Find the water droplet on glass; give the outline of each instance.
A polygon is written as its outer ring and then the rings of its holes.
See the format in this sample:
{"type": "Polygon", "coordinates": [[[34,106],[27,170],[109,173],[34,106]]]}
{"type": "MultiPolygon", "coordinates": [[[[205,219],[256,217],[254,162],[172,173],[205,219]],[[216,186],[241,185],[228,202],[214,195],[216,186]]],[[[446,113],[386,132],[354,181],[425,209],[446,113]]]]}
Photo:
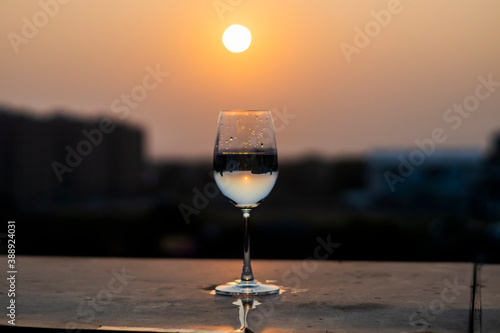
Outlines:
{"type": "Polygon", "coordinates": [[[232,141],[233,139],[233,137],[229,137],[231,138],[228,140],[232,141]]]}
{"type": "Polygon", "coordinates": [[[225,140],[225,143],[228,143],[228,140],[225,140]]]}
{"type": "Polygon", "coordinates": [[[264,145],[265,144],[261,143],[261,147],[264,147],[264,145]]]}

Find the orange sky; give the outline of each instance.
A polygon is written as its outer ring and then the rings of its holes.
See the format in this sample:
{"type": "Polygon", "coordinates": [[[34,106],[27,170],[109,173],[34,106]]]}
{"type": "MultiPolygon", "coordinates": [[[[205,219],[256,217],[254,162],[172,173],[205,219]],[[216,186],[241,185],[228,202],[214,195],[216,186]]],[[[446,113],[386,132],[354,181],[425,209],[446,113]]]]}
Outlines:
{"type": "Polygon", "coordinates": [[[148,81],[150,89],[145,97],[134,105],[123,119],[140,125],[147,131],[147,156],[170,158],[210,158],[213,150],[218,112],[222,109],[275,109],[279,155],[283,157],[297,156],[310,152],[328,155],[365,152],[375,148],[415,147],[414,141],[429,138],[433,129],[443,128],[449,138],[439,146],[443,148],[462,146],[485,148],[493,131],[500,130],[500,86],[478,88],[480,76],[500,82],[500,0],[460,1],[456,0],[310,1],[220,0],[173,1],[115,0],[59,0],[23,1],[6,0],[0,2],[0,103],[27,107],[38,113],[47,113],[58,107],[82,116],[101,115],[121,116],[113,102],[142,84],[150,69],[169,73],[158,81],[148,81]],[[232,54],[221,43],[222,32],[231,24],[242,24],[252,31],[252,46],[242,54],[232,54]],[[475,96],[476,89],[489,93],[475,110],[457,120],[457,113],[445,115],[448,109],[475,96]],[[371,36],[363,38],[356,34],[366,29],[371,36]],[[346,48],[352,51],[354,47],[358,50],[346,56],[346,48]],[[25,25],[35,26],[35,32],[25,25]]]}

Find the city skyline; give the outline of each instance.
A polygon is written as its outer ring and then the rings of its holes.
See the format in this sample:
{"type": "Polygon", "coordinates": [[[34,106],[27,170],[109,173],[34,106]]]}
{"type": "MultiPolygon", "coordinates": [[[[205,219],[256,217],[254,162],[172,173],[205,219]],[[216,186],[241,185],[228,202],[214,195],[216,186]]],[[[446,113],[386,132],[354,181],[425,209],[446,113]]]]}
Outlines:
{"type": "MultiPolygon", "coordinates": [[[[69,243],[61,250],[58,242],[47,242],[55,246],[42,247],[45,254],[77,254],[124,255],[198,255],[223,256],[227,253],[216,245],[228,236],[219,231],[235,224],[234,216],[239,214],[217,188],[212,177],[212,167],[207,159],[196,163],[176,160],[162,161],[146,159],[142,151],[144,130],[111,118],[78,118],[66,115],[35,117],[18,110],[8,110],[0,106],[0,194],[4,215],[20,215],[30,232],[24,232],[27,253],[40,253],[39,239],[66,239],[69,243]],[[108,230],[89,249],[87,241],[95,236],[80,234],[81,229],[92,229],[108,226],[108,230]],[[138,243],[135,230],[139,227],[149,230],[149,235],[138,243]],[[136,223],[138,227],[124,227],[119,237],[114,236],[115,226],[136,223]],[[69,229],[79,230],[80,239],[63,237],[69,229]],[[187,252],[175,239],[179,238],[194,246],[187,252]],[[164,248],[166,240],[175,242],[179,247],[164,248]],[[58,233],[45,234],[45,224],[58,233]],[[185,230],[199,230],[187,235],[185,230]]],[[[269,221],[259,224],[271,226],[270,231],[283,235],[283,230],[290,230],[293,237],[304,237],[304,231],[315,234],[321,229],[335,230],[339,237],[360,237],[359,229],[377,227],[364,234],[372,236],[376,228],[380,235],[372,238],[390,245],[378,254],[393,259],[398,258],[393,251],[395,229],[406,241],[421,243],[418,238],[429,232],[436,247],[448,241],[443,236],[443,228],[449,228],[469,238],[473,227],[476,237],[484,237],[485,245],[496,239],[486,237],[500,214],[498,190],[500,178],[500,131],[489,144],[489,155],[473,150],[455,150],[437,151],[431,140],[421,142],[418,149],[374,151],[364,156],[325,159],[309,157],[281,163],[277,184],[258,212],[269,221]],[[424,234],[414,232],[417,225],[424,234]],[[303,177],[305,169],[309,177],[303,177]]],[[[475,254],[460,252],[464,242],[458,242],[451,252],[454,259],[475,254]]],[[[405,251],[416,258],[435,258],[436,252],[430,248],[426,253],[411,254],[411,246],[405,251]]],[[[350,250],[348,255],[352,258],[363,258],[365,251],[350,250]]],[[[485,250],[489,260],[496,260],[498,251],[485,250]]],[[[362,236],[355,241],[359,250],[367,243],[362,236]]],[[[290,251],[277,256],[291,256],[290,251]]]]}
{"type": "Polygon", "coordinates": [[[417,143],[438,137],[437,149],[475,147],[485,151],[493,133],[499,130],[498,113],[500,105],[500,45],[496,37],[500,29],[496,15],[500,10],[500,4],[492,0],[483,0],[472,3],[451,1],[322,1],[198,1],[186,3],[179,1],[119,2],[43,0],[0,3],[0,51],[2,55],[0,85],[0,103],[31,110],[38,115],[50,114],[55,109],[65,110],[66,114],[82,117],[116,117],[146,129],[145,155],[154,159],[211,159],[218,112],[223,109],[273,109],[280,158],[292,158],[312,154],[328,157],[349,154],[363,154],[379,148],[400,149],[416,149],[417,143]],[[230,53],[222,43],[222,33],[230,24],[242,24],[252,31],[252,43],[247,51],[237,54],[230,53]]]}

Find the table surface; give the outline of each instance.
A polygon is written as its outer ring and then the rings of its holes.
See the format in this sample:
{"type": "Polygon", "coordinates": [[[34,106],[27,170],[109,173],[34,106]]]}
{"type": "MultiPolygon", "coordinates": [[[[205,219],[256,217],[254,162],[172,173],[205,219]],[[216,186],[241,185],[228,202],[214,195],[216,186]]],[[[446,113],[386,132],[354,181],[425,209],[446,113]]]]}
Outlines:
{"type": "MultiPolygon", "coordinates": [[[[247,309],[247,327],[253,332],[424,332],[469,332],[469,319],[473,294],[480,312],[474,327],[482,327],[482,332],[498,332],[500,327],[500,265],[485,265],[476,270],[472,263],[341,262],[321,261],[253,260],[252,264],[255,277],[262,282],[269,281],[282,287],[280,295],[258,297],[250,299],[214,295],[214,286],[239,278],[242,260],[223,260],[53,257],[19,256],[16,263],[16,325],[29,327],[97,329],[174,332],[233,332],[241,327],[247,309]],[[475,270],[478,282],[473,289],[475,270]]],[[[4,278],[0,295],[2,304],[8,304],[8,281],[4,278]]],[[[8,325],[5,316],[1,325],[8,325]]]]}

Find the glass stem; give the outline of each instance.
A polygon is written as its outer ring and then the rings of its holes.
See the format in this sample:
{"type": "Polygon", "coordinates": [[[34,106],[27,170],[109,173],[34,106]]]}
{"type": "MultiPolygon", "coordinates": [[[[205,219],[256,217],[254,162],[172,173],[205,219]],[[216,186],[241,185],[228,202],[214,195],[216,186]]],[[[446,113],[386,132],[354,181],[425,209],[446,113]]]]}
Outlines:
{"type": "Polygon", "coordinates": [[[241,282],[253,282],[254,279],[251,266],[250,255],[250,244],[249,225],[250,209],[242,209],[243,214],[244,226],[244,260],[242,273],[241,278],[241,282]]]}

